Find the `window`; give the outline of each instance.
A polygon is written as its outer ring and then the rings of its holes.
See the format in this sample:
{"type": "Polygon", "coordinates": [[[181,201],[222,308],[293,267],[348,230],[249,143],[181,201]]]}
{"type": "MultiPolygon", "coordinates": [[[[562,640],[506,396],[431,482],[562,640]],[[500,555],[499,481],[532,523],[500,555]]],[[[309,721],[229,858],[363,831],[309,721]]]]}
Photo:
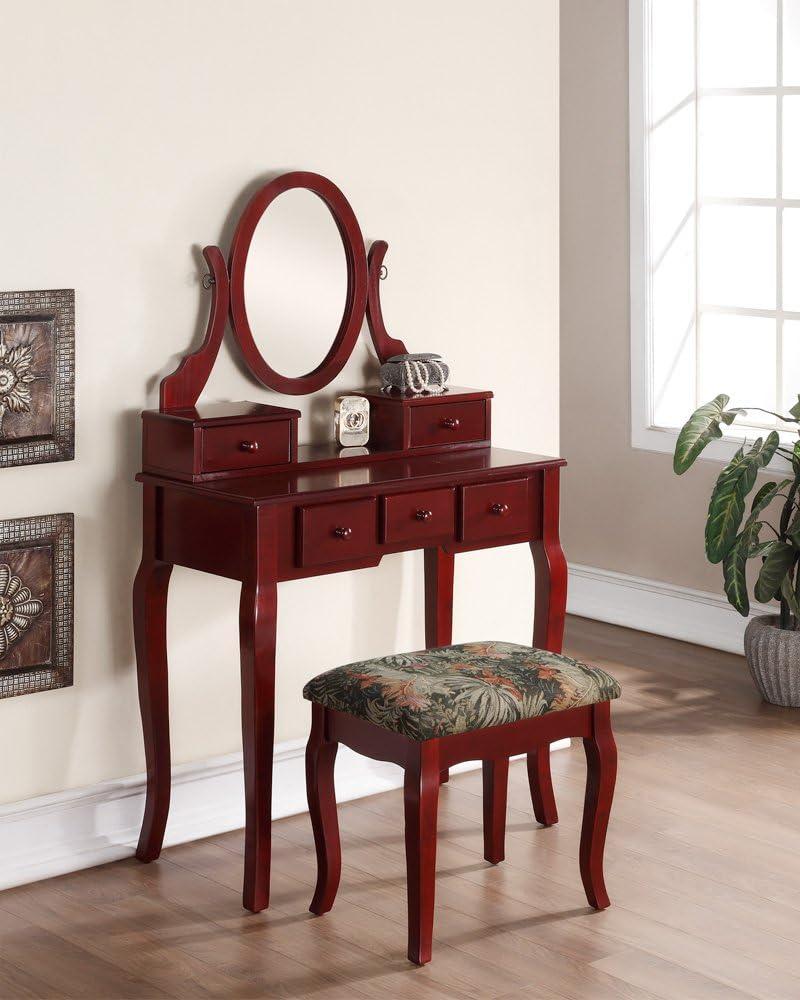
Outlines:
{"type": "MultiPolygon", "coordinates": [[[[631,0],[630,65],[631,167],[632,445],[671,452],[676,432],[696,406],[723,391],[731,395],[732,405],[759,406],[783,412],[795,402],[800,388],[800,0],[631,0]]],[[[781,426],[774,418],[753,411],[748,419],[753,428],[781,426]]],[[[728,441],[709,449],[711,457],[724,458],[732,450],[728,441]]]]}

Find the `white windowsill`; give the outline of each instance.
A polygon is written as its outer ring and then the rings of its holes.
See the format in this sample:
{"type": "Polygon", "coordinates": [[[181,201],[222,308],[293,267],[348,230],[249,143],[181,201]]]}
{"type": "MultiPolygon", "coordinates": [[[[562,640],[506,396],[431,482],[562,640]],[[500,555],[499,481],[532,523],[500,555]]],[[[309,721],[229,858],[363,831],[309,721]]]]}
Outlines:
{"type": "MultiPolygon", "coordinates": [[[[679,435],[679,428],[641,427],[633,426],[631,437],[631,444],[633,448],[672,455],[679,435]]],[[[702,453],[699,460],[713,461],[719,463],[728,463],[744,440],[744,436],[727,434],[724,438],[711,442],[702,453]]],[[[790,462],[780,457],[776,457],[765,472],[776,474],[783,474],[791,471],[790,462]]],[[[748,429],[747,438],[751,442],[758,436],[769,432],[762,429],[748,429]]],[[[793,435],[781,433],[782,443],[796,440],[793,435]]]]}

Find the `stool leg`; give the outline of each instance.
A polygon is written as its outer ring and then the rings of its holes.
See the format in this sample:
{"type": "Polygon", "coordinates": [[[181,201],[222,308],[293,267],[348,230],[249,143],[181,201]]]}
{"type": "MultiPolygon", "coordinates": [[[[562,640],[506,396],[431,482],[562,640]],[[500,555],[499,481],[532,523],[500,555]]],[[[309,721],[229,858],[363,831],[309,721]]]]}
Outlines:
{"type": "Polygon", "coordinates": [[[312,728],[306,751],[306,776],[308,804],[313,829],[318,869],[317,882],[310,910],[313,914],[322,915],[331,909],[338,889],[341,870],[341,853],[334,781],[334,767],[338,744],[326,738],[326,712],[322,705],[312,704],[312,728]]]}
{"type": "Polygon", "coordinates": [[[610,905],[603,874],[603,856],[606,833],[613,797],[617,765],[617,751],[610,723],[610,702],[603,702],[593,706],[593,732],[591,737],[583,740],[587,762],[587,780],[580,845],[580,864],[581,876],[589,904],[596,909],[605,909],[610,905]]]}
{"type": "Polygon", "coordinates": [[[408,959],[418,965],[423,965],[431,960],[435,889],[435,871],[438,801],[440,778],[437,741],[431,740],[419,744],[416,758],[406,765],[404,789],[405,819],[405,832],[408,896],[408,959]]]}
{"type": "Polygon", "coordinates": [[[482,761],[483,775],[483,814],[484,836],[484,858],[492,864],[497,864],[505,858],[504,846],[506,821],[509,760],[505,758],[482,761]]]}
{"type": "Polygon", "coordinates": [[[555,824],[559,821],[552,783],[550,763],[550,744],[545,744],[528,753],[527,758],[527,766],[530,791],[535,817],[540,824],[547,827],[555,824]]]}

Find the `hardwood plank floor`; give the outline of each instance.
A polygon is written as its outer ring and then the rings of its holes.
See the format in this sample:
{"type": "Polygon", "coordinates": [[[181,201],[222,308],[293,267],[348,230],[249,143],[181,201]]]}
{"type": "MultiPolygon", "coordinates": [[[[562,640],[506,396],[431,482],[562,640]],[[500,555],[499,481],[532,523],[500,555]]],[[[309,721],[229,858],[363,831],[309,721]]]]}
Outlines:
{"type": "Polygon", "coordinates": [[[608,668],[623,684],[623,697],[613,711],[621,764],[606,852],[606,876],[613,907],[601,914],[588,910],[581,886],[576,857],[586,764],[579,744],[552,757],[560,824],[540,829],[532,819],[524,762],[511,766],[506,861],[495,868],[482,860],[480,773],[456,776],[441,790],[434,962],[420,970],[406,963],[402,791],[340,805],[344,864],[341,892],[332,912],[319,919],[306,913],[316,872],[308,816],[291,817],[275,824],[272,907],[256,917],[241,910],[242,832],[168,849],[157,864],[125,861],[0,893],[0,997],[75,998],[201,997],[372,998],[495,998],[499,1000],[696,1000],[750,997],[783,1000],[800,998],[800,842],[799,713],[761,704],[740,657],[581,619],[568,621],[566,652],[608,668]]]}

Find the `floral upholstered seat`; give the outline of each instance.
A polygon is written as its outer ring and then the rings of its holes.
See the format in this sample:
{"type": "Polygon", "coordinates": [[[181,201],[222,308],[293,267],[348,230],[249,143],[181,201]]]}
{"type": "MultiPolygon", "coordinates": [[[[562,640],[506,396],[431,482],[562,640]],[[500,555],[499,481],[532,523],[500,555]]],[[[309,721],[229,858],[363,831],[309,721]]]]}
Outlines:
{"type": "Polygon", "coordinates": [[[474,642],[367,660],[332,669],[312,679],[304,688],[304,697],[327,708],[350,714],[418,741],[502,725],[545,714],[616,699],[621,694],[617,681],[603,670],[559,654],[505,642],[474,642]]]}

